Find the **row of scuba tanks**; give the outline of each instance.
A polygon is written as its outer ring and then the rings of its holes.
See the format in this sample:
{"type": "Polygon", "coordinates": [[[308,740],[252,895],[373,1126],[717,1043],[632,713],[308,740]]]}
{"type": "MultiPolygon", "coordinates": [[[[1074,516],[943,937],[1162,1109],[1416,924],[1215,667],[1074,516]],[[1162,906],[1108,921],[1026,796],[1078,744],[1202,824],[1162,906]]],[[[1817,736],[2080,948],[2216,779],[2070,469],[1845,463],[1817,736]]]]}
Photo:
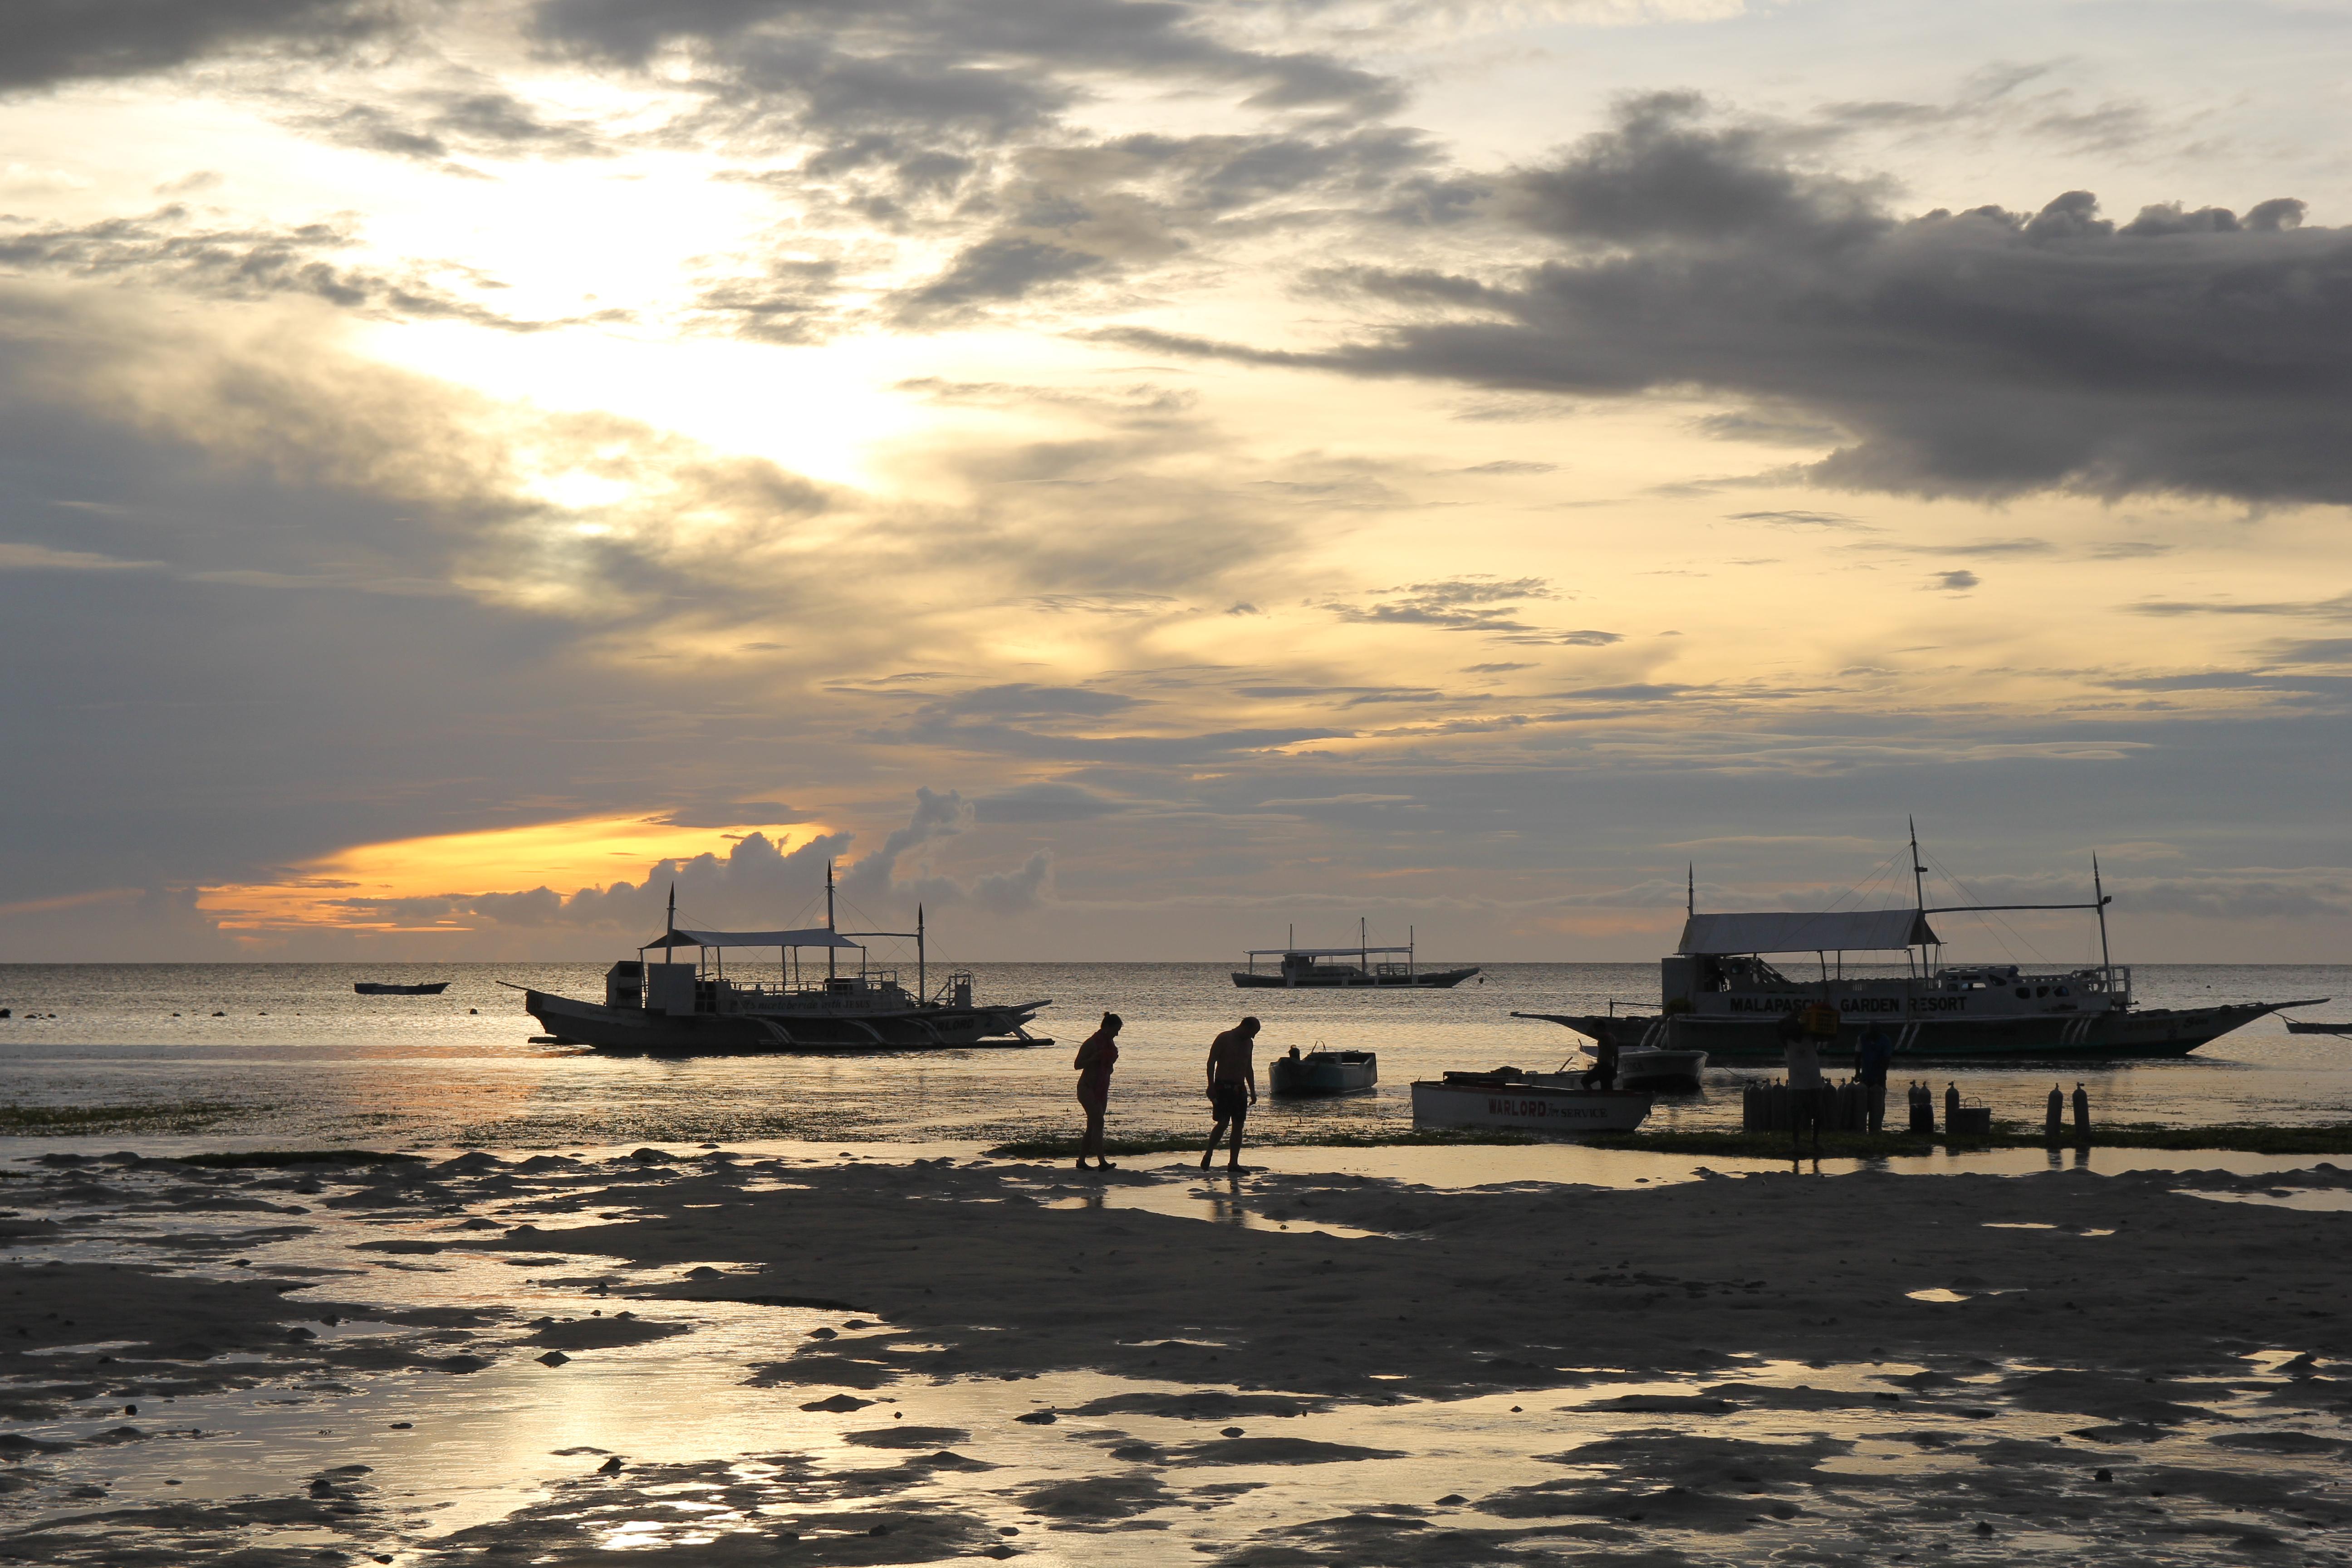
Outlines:
{"type": "MultiPolygon", "coordinates": [[[[1991,1109],[1980,1104],[1963,1104],[1956,1083],[1950,1083],[1943,1094],[1946,1135],[1990,1134],[1991,1109]]],[[[1936,1131],[1935,1096],[1927,1082],[1914,1080],[1907,1089],[1908,1130],[1915,1134],[1932,1135],[1936,1131]]],[[[2068,1099],[2055,1083],[2045,1100],[2045,1136],[2055,1140],[2063,1135],[2068,1099]]],[[[2071,1096],[2074,1134],[2078,1140],[2087,1140],[2091,1128],[2089,1101],[2085,1087],[2079,1080],[2071,1096]]]]}
{"type": "MultiPolygon", "coordinates": [[[[1743,1088],[1742,1125],[1747,1131],[1790,1131],[1795,1124],[1799,1096],[1810,1092],[1813,1100],[1812,1119],[1825,1131],[1868,1131],[1868,1089],[1858,1080],[1823,1084],[1811,1091],[1795,1090],[1784,1082],[1750,1080],[1743,1088]]],[[[1943,1091],[1943,1130],[1948,1136],[1989,1135],[1992,1131],[1990,1108],[1979,1103],[1963,1103],[1956,1081],[1943,1091]]],[[[1906,1092],[1908,1129],[1912,1134],[1933,1136],[1937,1130],[1936,1095],[1928,1082],[1913,1080],[1906,1092]]],[[[2054,1084],[2045,1104],[2045,1136],[2054,1140],[2064,1136],[2068,1097],[2054,1084]]],[[[2074,1138],[2087,1142],[2091,1128],[2089,1100],[2084,1086],[2078,1081],[2071,1098],[2074,1138]]]]}

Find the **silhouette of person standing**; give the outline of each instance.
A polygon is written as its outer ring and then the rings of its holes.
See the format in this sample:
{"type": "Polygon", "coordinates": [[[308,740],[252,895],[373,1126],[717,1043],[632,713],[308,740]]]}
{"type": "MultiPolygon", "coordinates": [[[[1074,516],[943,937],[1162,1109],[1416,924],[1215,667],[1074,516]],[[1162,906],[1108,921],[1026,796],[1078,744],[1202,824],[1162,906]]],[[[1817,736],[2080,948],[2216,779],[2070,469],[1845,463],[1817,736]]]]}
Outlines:
{"type": "Polygon", "coordinates": [[[1098,1170],[1115,1169],[1104,1157],[1104,1129],[1110,1077],[1119,1053],[1115,1040],[1123,1026],[1123,1020],[1115,1013],[1105,1012],[1100,1026],[1080,1046],[1073,1064],[1079,1073],[1076,1097],[1087,1116],[1087,1124],[1076,1168],[1087,1170],[1087,1156],[1092,1155],[1098,1170]]]}
{"type": "Polygon", "coordinates": [[[1595,1039],[1595,1059],[1592,1067],[1582,1075],[1581,1083],[1584,1089],[1613,1090],[1620,1065],[1620,1047],[1612,1030],[1603,1027],[1595,1039]]]}
{"type": "Polygon", "coordinates": [[[1215,1037],[1206,1060],[1207,1088],[1214,1117],[1214,1125],[1200,1165],[1206,1170],[1228,1123],[1232,1129],[1228,1169],[1239,1171],[1246,1110],[1256,1100],[1253,1045],[1261,1025],[1255,1016],[1244,1016],[1235,1027],[1215,1037]]]}

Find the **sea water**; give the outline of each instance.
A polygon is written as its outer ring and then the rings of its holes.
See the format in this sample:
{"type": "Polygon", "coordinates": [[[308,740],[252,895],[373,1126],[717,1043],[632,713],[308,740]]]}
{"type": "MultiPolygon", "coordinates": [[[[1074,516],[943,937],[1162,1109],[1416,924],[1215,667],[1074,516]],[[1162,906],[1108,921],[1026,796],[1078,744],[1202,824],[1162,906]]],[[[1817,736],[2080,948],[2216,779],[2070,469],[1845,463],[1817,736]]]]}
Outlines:
{"type": "MultiPolygon", "coordinates": [[[[963,1143],[1068,1130],[1077,1120],[1070,1053],[1107,1008],[1127,1017],[1109,1110],[1114,1133],[1160,1136],[1201,1129],[1208,1040],[1248,1012],[1262,1019],[1258,1061],[1296,1047],[1361,1048],[1381,1056],[1379,1091],[1328,1100],[1261,1100],[1253,1121],[1260,1132],[1396,1130],[1412,1121],[1412,1080],[1468,1067],[1553,1069],[1577,1055],[1584,1037],[1511,1012],[1581,1013],[1654,1007],[1654,963],[1497,963],[1456,990],[1236,990],[1222,963],[982,963],[975,988],[989,1002],[1051,1002],[1029,1031],[1055,1041],[1032,1047],[824,1056],[646,1058],[530,1044],[539,1029],[510,984],[602,997],[602,963],[10,963],[0,967],[0,1065],[13,1105],[200,1105],[200,1143],[533,1147],[759,1138],[963,1143]],[[350,988],[356,980],[450,980],[441,996],[361,996],[350,988]]],[[[1936,1079],[2008,1118],[2038,1122],[2051,1084],[2084,1085],[2099,1121],[2312,1123],[2352,1120],[2352,1038],[2292,1034],[2266,1017],[2179,1060],[2112,1065],[1937,1065],[1936,1079]]],[[[2352,1016],[2352,970],[2345,966],[2143,966],[2135,967],[2143,1007],[2344,995],[2311,1016],[2352,1016]]],[[[1650,1126],[1738,1126],[1740,1083],[1769,1068],[1714,1068],[1695,1096],[1661,1096],[1650,1126]]]]}
{"type": "MultiPolygon", "coordinates": [[[[991,1001],[1051,1001],[1031,1030],[1055,1042],[1023,1047],[883,1054],[656,1058],[531,1044],[538,1028],[510,984],[601,998],[604,964],[402,965],[398,964],[0,964],[0,1064],[6,1101],[26,1106],[204,1106],[181,1136],[215,1146],[323,1143],[393,1147],[565,1147],[661,1141],[987,1142],[1068,1130],[1077,1121],[1070,1054],[1107,1008],[1126,1017],[1110,1110],[1115,1133],[1137,1136],[1195,1132],[1204,1118],[1204,1054],[1210,1038],[1247,1012],[1261,1017],[1260,1063],[1294,1047],[1372,1049],[1381,1058],[1378,1091],[1321,1101],[1260,1101],[1252,1124],[1263,1132],[1391,1130],[1410,1123],[1410,1082],[1451,1069],[1580,1066],[1582,1037],[1513,1011],[1581,1013],[1654,1007],[1654,964],[1497,964],[1455,990],[1236,990],[1225,964],[1009,963],[977,966],[977,994],[991,1001]],[[451,982],[440,996],[357,996],[357,980],[451,982]]],[[[2352,1120],[2352,1038],[2293,1035],[2267,1017],[2179,1060],[2108,1065],[1937,1067],[1935,1077],[2007,1118],[2038,1122],[2050,1086],[2084,1083],[2097,1120],[2187,1125],[2224,1121],[2305,1124],[2352,1120]]],[[[2143,1006],[2333,996],[2311,1016],[2352,1017],[2352,966],[2136,966],[2143,1006]]],[[[1660,1097],[1651,1126],[1736,1127],[1741,1083],[1769,1068],[1711,1068],[1698,1094],[1660,1097]]]]}

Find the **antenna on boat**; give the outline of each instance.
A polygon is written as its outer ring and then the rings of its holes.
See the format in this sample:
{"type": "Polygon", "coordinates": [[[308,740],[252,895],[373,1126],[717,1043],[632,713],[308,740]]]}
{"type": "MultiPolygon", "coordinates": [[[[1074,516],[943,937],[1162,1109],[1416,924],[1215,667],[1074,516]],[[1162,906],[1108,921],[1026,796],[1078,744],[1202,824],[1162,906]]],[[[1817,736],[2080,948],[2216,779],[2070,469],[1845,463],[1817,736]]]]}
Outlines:
{"type": "MultiPolygon", "coordinates": [[[[829,936],[835,931],[834,861],[829,857],[826,862],[826,921],[829,936]]],[[[836,975],[837,949],[829,944],[827,948],[828,980],[836,975]]]]}

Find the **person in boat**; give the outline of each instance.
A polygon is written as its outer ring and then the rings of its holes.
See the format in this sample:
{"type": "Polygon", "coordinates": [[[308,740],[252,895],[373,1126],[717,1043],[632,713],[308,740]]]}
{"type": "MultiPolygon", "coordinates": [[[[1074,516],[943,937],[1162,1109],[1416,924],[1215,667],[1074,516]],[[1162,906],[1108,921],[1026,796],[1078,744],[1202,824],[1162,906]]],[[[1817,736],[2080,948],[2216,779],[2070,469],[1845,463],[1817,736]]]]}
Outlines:
{"type": "Polygon", "coordinates": [[[1857,1077],[1864,1089],[1867,1131],[1874,1135],[1883,1131],[1886,1101],[1888,1074],[1895,1051],[1894,1040],[1883,1026],[1874,1022],[1862,1035],[1857,1050],[1857,1077]]]}
{"type": "Polygon", "coordinates": [[[1604,1026],[1595,1037],[1595,1061],[1582,1077],[1581,1083],[1584,1089],[1613,1090],[1620,1064],[1620,1048],[1613,1031],[1604,1026]]]}
{"type": "Polygon", "coordinates": [[[1116,1013],[1105,1012],[1099,1027],[1080,1046],[1073,1064],[1079,1074],[1076,1097],[1086,1114],[1087,1124],[1076,1168],[1086,1170],[1090,1153],[1098,1171],[1115,1169],[1104,1156],[1104,1130],[1110,1078],[1119,1053],[1116,1042],[1124,1020],[1116,1013]]]}
{"type": "Polygon", "coordinates": [[[1256,1100],[1253,1043],[1262,1026],[1255,1016],[1244,1016],[1235,1027],[1219,1034],[1211,1046],[1206,1063],[1207,1088],[1215,1122],[1200,1163],[1206,1170],[1228,1124],[1232,1128],[1228,1168],[1239,1171],[1246,1110],[1256,1100]]]}

